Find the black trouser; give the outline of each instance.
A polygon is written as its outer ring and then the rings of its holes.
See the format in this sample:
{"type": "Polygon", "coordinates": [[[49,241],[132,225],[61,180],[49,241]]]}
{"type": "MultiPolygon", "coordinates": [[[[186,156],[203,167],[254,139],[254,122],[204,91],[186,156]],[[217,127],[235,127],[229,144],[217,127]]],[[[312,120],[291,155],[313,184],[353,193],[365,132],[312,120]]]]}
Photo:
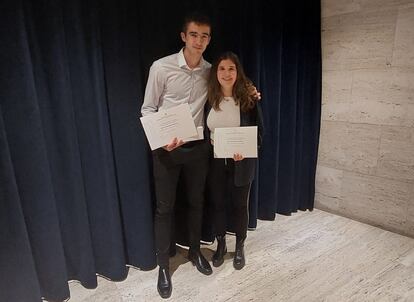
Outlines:
{"type": "Polygon", "coordinates": [[[170,152],[161,149],[153,153],[153,169],[155,184],[156,201],[155,224],[155,239],[158,265],[162,267],[168,266],[169,262],[169,250],[171,238],[171,228],[174,210],[178,180],[181,174],[186,190],[186,196],[188,204],[188,220],[189,242],[190,248],[197,250],[200,248],[200,244],[204,201],[204,192],[208,168],[208,150],[204,141],[186,145],[170,152]]]}
{"type": "Polygon", "coordinates": [[[234,181],[234,159],[211,159],[210,164],[210,169],[208,177],[208,185],[210,200],[212,203],[214,211],[214,228],[217,235],[225,235],[227,228],[227,215],[226,210],[227,206],[226,202],[229,202],[231,213],[234,218],[234,226],[236,235],[238,239],[245,239],[247,235],[248,217],[248,200],[250,187],[250,183],[244,186],[235,186],[234,181]]]}

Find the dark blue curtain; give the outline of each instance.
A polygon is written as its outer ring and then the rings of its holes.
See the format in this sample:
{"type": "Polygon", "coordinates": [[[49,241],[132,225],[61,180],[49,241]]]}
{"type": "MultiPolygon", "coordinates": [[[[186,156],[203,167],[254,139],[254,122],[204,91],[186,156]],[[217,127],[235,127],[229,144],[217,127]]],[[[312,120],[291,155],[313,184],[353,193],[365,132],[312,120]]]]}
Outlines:
{"type": "Polygon", "coordinates": [[[194,9],[203,10],[212,17],[214,24],[212,41],[205,56],[209,60],[225,49],[239,54],[248,75],[261,91],[266,130],[257,177],[252,189],[249,227],[256,227],[256,219],[275,219],[275,213],[288,215],[297,210],[311,210],[313,206],[315,173],[319,132],[321,77],[320,28],[320,1],[294,1],[237,0],[225,1],[139,1],[57,0],[3,0],[0,4],[0,301],[38,301],[43,297],[50,300],[62,300],[69,297],[67,280],[78,279],[87,288],[96,287],[96,272],[113,280],[121,280],[127,276],[127,263],[145,270],[155,268],[152,224],[153,206],[151,167],[146,140],[137,120],[149,67],[153,60],[176,51],[181,47],[179,33],[183,15],[194,9]]]}

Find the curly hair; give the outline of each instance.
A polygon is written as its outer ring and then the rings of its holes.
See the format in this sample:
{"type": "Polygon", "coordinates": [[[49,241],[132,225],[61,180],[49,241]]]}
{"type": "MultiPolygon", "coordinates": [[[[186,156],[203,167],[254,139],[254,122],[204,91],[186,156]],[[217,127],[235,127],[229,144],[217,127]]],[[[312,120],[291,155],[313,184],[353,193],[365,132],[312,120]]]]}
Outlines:
{"type": "Polygon", "coordinates": [[[208,100],[210,105],[217,111],[221,110],[219,106],[223,98],[223,94],[221,90],[221,86],[217,78],[217,73],[218,67],[221,61],[226,60],[231,60],[236,66],[237,73],[237,77],[235,83],[233,87],[233,97],[237,105],[241,104],[240,105],[241,111],[246,112],[254,108],[255,102],[249,90],[253,86],[251,81],[247,78],[243,70],[243,68],[239,60],[237,55],[232,52],[225,52],[216,59],[213,64],[211,68],[208,86],[208,100]]]}

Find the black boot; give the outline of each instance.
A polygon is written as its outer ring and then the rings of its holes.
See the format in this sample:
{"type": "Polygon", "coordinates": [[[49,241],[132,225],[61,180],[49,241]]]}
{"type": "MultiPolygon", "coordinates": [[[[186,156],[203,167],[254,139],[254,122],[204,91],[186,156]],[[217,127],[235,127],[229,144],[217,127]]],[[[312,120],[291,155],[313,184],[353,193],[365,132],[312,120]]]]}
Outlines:
{"type": "Polygon", "coordinates": [[[160,267],[159,270],[158,280],[157,287],[159,293],[162,298],[168,298],[171,296],[172,290],[172,284],[169,272],[169,268],[167,267],[160,267]]]}
{"type": "Polygon", "coordinates": [[[212,274],[212,269],[209,263],[205,258],[200,251],[201,250],[190,249],[188,255],[189,260],[193,263],[192,264],[196,266],[197,270],[203,274],[208,275],[212,274]]]}
{"type": "Polygon", "coordinates": [[[217,236],[217,249],[212,258],[212,262],[214,267],[218,267],[222,265],[224,261],[224,256],[227,252],[226,242],[225,235],[223,236],[217,236]]]}
{"type": "Polygon", "coordinates": [[[245,239],[236,239],[236,245],[235,254],[233,262],[233,265],[236,270],[241,270],[245,265],[244,247],[244,243],[245,239]]]}

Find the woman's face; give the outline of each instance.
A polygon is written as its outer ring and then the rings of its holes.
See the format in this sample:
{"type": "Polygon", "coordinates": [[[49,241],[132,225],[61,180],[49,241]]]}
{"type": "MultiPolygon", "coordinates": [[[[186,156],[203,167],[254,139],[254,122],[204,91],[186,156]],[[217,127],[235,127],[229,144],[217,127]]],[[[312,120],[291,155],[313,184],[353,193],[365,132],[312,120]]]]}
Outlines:
{"type": "Polygon", "coordinates": [[[229,59],[223,59],[219,64],[217,70],[217,77],[218,81],[223,88],[233,88],[233,86],[237,78],[237,69],[235,63],[229,59]]]}

